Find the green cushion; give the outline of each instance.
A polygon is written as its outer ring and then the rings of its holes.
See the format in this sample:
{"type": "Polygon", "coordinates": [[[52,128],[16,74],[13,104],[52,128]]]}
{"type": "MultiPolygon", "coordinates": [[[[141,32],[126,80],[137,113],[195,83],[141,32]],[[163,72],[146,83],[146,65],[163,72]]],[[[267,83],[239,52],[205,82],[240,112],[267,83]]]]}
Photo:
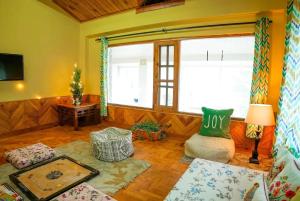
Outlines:
{"type": "Polygon", "coordinates": [[[203,118],[201,127],[199,133],[200,135],[214,137],[218,137],[231,138],[229,131],[230,119],[231,114],[232,116],[233,110],[233,109],[216,110],[204,107],[202,107],[203,114],[203,118]]]}

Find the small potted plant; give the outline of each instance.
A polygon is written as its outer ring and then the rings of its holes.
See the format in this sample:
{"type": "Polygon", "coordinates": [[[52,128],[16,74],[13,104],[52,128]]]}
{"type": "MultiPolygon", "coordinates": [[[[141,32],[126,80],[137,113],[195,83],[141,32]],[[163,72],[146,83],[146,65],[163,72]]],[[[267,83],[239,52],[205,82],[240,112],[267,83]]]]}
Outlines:
{"type": "Polygon", "coordinates": [[[74,69],[72,77],[72,80],[70,84],[70,88],[72,95],[73,100],[73,104],[76,106],[78,106],[82,103],[83,91],[83,86],[80,79],[81,79],[81,69],[77,67],[77,64],[74,64],[74,69]]]}
{"type": "Polygon", "coordinates": [[[148,139],[153,141],[160,140],[162,131],[159,124],[153,121],[143,121],[145,122],[141,122],[134,125],[131,129],[133,133],[133,140],[140,139],[148,139]]]}

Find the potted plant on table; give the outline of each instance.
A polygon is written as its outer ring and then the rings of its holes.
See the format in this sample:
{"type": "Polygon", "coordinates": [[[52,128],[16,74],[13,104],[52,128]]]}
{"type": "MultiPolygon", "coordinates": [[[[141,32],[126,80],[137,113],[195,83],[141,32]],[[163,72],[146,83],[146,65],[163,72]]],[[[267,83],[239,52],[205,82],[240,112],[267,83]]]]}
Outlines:
{"type": "Polygon", "coordinates": [[[148,139],[154,141],[160,140],[162,136],[162,132],[161,128],[159,124],[153,121],[143,121],[145,122],[141,122],[134,125],[131,129],[133,133],[132,135],[133,140],[140,139],[148,139]]]}
{"type": "Polygon", "coordinates": [[[74,64],[74,70],[72,76],[72,80],[70,84],[70,90],[72,94],[73,102],[73,103],[75,106],[79,106],[82,102],[83,92],[83,86],[81,82],[81,69],[77,67],[77,64],[74,64]]]}

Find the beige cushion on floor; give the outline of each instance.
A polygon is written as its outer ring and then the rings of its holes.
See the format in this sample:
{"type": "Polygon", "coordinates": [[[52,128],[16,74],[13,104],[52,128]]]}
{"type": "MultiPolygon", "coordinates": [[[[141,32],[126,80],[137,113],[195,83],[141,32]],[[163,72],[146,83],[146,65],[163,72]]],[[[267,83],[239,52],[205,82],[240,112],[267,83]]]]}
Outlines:
{"type": "Polygon", "coordinates": [[[226,163],[233,158],[235,151],[235,145],[233,140],[231,139],[227,139],[219,137],[212,137],[202,136],[197,133],[198,134],[195,134],[185,142],[185,155],[194,158],[200,158],[219,162],[226,163]]]}

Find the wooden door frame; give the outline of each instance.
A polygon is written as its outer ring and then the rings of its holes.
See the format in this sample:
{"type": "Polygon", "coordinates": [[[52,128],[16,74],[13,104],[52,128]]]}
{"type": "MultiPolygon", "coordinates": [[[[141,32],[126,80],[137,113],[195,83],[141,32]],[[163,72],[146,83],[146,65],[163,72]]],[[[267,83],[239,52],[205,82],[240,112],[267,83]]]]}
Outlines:
{"type": "Polygon", "coordinates": [[[177,40],[172,40],[168,41],[160,41],[154,42],[154,59],[153,80],[153,107],[155,111],[164,112],[177,112],[178,110],[178,97],[179,77],[179,60],[180,48],[179,41],[177,40]],[[160,75],[159,71],[160,53],[160,46],[164,46],[162,45],[173,45],[174,47],[174,64],[173,93],[173,105],[172,107],[168,107],[160,106],[159,103],[159,94],[160,96],[159,89],[160,75]]]}

